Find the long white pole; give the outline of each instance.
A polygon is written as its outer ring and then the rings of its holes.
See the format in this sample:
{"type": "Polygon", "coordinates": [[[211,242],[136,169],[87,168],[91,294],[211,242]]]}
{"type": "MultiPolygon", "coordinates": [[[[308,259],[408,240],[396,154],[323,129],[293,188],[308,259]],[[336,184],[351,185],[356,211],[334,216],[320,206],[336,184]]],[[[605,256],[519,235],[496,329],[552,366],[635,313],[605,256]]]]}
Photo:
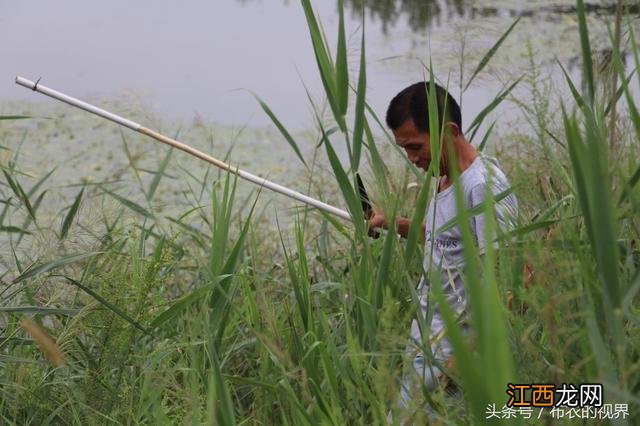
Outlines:
{"type": "Polygon", "coordinates": [[[18,76],[14,79],[17,84],[89,112],[121,125],[183,151],[253,183],[272,190],[304,203],[322,210],[346,220],[352,220],[351,215],[346,211],[335,207],[283,186],[230,165],[183,143],[142,126],[135,122],[75,98],[22,77],[18,76]]]}

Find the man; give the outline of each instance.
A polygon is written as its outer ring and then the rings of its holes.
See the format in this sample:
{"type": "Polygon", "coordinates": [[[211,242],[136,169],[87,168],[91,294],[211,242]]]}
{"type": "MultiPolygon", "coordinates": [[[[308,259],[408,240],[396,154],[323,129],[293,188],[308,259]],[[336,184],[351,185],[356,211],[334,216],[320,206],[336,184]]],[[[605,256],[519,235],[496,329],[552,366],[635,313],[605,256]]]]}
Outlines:
{"type": "MultiPolygon", "coordinates": [[[[464,270],[464,261],[461,230],[459,225],[440,233],[438,229],[457,216],[456,189],[453,185],[452,171],[457,168],[465,202],[468,208],[484,202],[487,188],[495,195],[508,190],[510,186],[496,160],[479,153],[466,139],[462,132],[460,106],[442,87],[436,85],[439,125],[443,130],[440,145],[440,156],[437,192],[429,204],[424,225],[425,245],[424,272],[419,285],[420,309],[418,313],[425,320],[431,316],[431,322],[427,322],[428,340],[434,358],[419,350],[423,342],[418,321],[414,319],[411,330],[412,343],[407,350],[413,358],[413,368],[428,390],[434,390],[445,376],[444,366],[451,365],[453,360],[452,346],[444,333],[444,323],[439,311],[428,301],[429,278],[438,273],[446,301],[459,316],[465,329],[464,319],[467,306],[467,297],[461,275],[464,270]]],[[[404,149],[409,160],[421,169],[428,170],[433,159],[431,151],[427,92],[429,83],[419,82],[406,88],[393,98],[387,110],[386,122],[392,131],[397,144],[404,149]]],[[[494,204],[496,223],[503,229],[507,229],[517,214],[518,207],[516,197],[512,193],[494,204]]],[[[493,241],[485,239],[485,218],[483,213],[470,218],[470,226],[480,253],[484,253],[485,245],[493,241]]],[[[411,399],[411,389],[418,380],[413,373],[404,377],[400,404],[406,407],[411,399]]],[[[388,223],[382,212],[376,211],[369,221],[369,229],[388,228],[388,223]]],[[[410,218],[397,218],[397,232],[405,238],[409,232],[410,218]]]]}

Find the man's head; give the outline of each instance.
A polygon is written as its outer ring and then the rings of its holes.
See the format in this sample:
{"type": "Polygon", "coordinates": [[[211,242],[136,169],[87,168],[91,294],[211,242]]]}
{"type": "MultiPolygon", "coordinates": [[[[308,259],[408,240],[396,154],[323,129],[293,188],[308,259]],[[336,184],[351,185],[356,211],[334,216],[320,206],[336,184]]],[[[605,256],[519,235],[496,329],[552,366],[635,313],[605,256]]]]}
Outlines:
{"type": "MultiPolygon", "coordinates": [[[[388,107],[386,118],[386,123],[391,129],[398,145],[404,148],[410,161],[426,171],[431,163],[429,116],[427,91],[429,82],[418,82],[404,89],[393,98],[388,107]]],[[[445,124],[445,131],[450,133],[454,138],[462,134],[461,129],[461,112],[458,103],[440,86],[435,84],[438,110],[438,120],[440,128],[445,124]]],[[[441,155],[441,171],[446,171],[446,148],[441,155]]]]}

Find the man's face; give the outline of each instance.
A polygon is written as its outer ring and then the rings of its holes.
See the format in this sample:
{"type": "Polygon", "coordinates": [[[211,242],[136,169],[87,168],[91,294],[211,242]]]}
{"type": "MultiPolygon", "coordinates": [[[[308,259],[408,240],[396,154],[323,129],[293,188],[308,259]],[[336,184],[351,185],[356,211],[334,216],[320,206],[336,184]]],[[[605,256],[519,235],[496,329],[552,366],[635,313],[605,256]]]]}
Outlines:
{"type": "Polygon", "coordinates": [[[409,160],[418,167],[426,171],[429,167],[431,160],[430,138],[428,133],[419,131],[415,125],[413,119],[409,119],[396,129],[392,131],[394,135],[396,143],[405,150],[409,160]]]}

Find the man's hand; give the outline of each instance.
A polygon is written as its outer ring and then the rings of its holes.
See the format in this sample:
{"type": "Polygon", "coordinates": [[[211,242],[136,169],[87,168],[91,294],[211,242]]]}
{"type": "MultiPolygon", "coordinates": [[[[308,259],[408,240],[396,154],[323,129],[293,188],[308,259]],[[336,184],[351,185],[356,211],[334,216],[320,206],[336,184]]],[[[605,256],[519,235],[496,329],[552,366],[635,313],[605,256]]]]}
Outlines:
{"type": "MultiPolygon", "coordinates": [[[[388,222],[385,216],[380,210],[374,209],[371,217],[368,221],[369,231],[369,235],[375,234],[375,229],[388,229],[388,222]]],[[[409,232],[411,221],[410,219],[404,217],[400,217],[396,219],[396,224],[397,228],[396,231],[401,237],[406,238],[409,232]]],[[[421,241],[424,236],[424,223],[421,228],[421,241]]]]}
{"type": "Polygon", "coordinates": [[[368,220],[368,235],[373,238],[376,239],[380,237],[379,228],[388,229],[388,224],[384,215],[381,211],[374,209],[373,208],[371,216],[368,220]]]}
{"type": "Polygon", "coordinates": [[[372,215],[368,221],[369,232],[373,232],[377,229],[388,229],[388,224],[386,219],[384,215],[381,211],[374,209],[372,215]]]}

